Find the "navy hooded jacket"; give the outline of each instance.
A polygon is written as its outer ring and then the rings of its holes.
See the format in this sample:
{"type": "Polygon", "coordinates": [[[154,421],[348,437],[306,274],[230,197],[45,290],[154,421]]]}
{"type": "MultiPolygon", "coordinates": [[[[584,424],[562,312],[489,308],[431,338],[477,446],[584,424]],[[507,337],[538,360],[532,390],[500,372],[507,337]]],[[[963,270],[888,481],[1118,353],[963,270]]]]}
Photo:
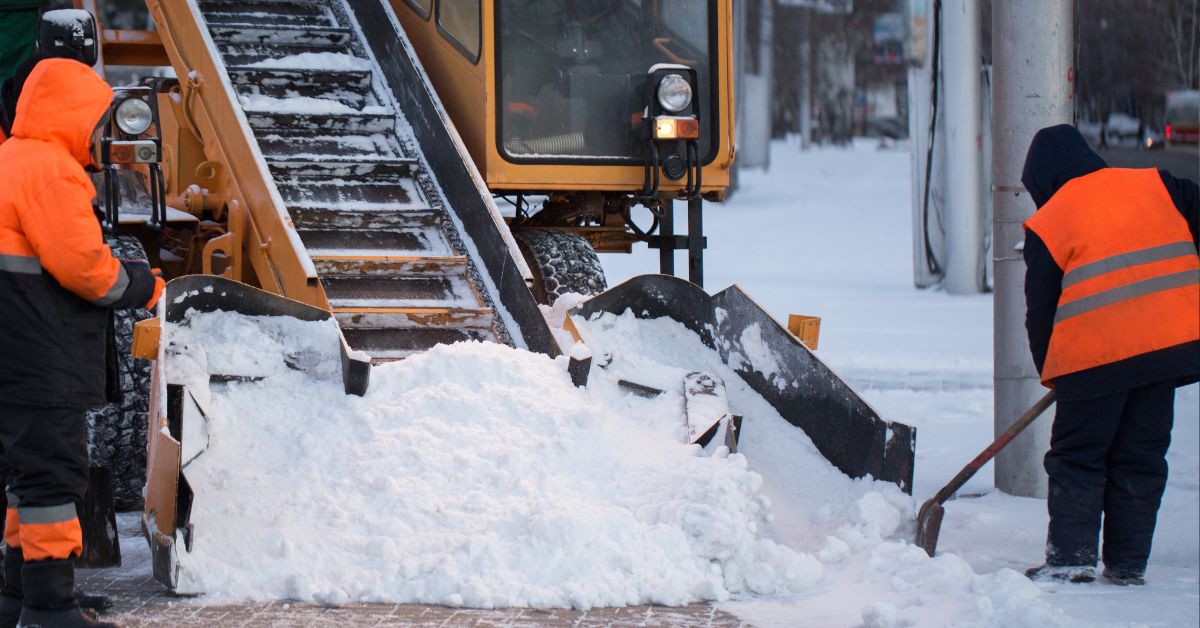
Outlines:
{"type": "MultiPolygon", "coordinates": [[[[1101,396],[1156,382],[1174,379],[1181,384],[1195,381],[1200,374],[1200,343],[1190,343],[1059,377],[1054,383],[1059,400],[1076,400],[1101,396]]],[[[1069,181],[1107,167],[1103,159],[1090,148],[1085,140],[1073,126],[1064,124],[1041,129],[1033,138],[1022,173],[1022,182],[1039,210],[1069,181]]],[[[1039,235],[1025,228],[1024,258],[1027,266],[1025,284],[1027,309],[1026,324],[1031,352],[1039,374],[1043,369],[1062,286],[1063,273],[1039,235]]],[[[1200,189],[1195,182],[1175,177],[1160,169],[1159,174],[1174,204],[1187,221],[1194,241],[1200,246],[1200,189]]]]}

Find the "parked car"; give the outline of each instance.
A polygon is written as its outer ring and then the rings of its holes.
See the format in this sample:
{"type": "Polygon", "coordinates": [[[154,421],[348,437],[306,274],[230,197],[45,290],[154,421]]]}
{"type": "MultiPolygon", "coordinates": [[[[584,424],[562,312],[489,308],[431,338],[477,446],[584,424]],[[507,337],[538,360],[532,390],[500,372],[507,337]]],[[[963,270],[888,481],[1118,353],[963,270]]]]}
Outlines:
{"type": "Polygon", "coordinates": [[[1141,133],[1143,129],[1143,123],[1138,119],[1125,113],[1112,113],[1108,118],[1104,129],[1105,137],[1109,146],[1119,146],[1138,145],[1141,141],[1141,133]]]}

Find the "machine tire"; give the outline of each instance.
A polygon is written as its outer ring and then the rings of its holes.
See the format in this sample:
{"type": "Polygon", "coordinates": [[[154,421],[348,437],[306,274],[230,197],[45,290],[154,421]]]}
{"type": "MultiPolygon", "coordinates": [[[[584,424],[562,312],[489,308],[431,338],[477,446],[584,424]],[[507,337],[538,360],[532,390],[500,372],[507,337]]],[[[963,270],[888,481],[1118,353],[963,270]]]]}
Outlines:
{"type": "MultiPolygon", "coordinates": [[[[151,313],[143,308],[130,309],[113,311],[116,333],[117,358],[122,402],[118,404],[111,403],[91,409],[87,412],[88,446],[90,465],[108,468],[112,476],[114,501],[117,511],[139,510],[143,504],[143,487],[145,483],[149,391],[150,385],[150,363],[131,356],[133,326],[136,322],[152,317],[151,313]]],[[[130,236],[110,236],[105,239],[114,256],[120,259],[147,259],[145,250],[137,238],[130,236]]]]}
{"type": "Polygon", "coordinates": [[[534,276],[532,291],[536,301],[541,304],[550,305],[559,297],[568,293],[578,293],[590,296],[607,290],[607,282],[597,254],[586,239],[574,233],[554,230],[522,230],[514,233],[519,247],[534,276]]]}

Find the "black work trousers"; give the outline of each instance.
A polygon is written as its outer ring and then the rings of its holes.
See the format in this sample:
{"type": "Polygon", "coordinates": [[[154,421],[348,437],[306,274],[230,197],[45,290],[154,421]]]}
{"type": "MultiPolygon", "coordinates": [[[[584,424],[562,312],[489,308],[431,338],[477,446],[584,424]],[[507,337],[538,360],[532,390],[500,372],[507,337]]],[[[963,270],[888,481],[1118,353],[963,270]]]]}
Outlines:
{"type": "Polygon", "coordinates": [[[46,507],[78,502],[83,499],[88,487],[88,459],[85,408],[48,408],[11,404],[0,401],[0,441],[2,462],[0,467],[9,469],[7,491],[9,495],[9,507],[46,507]]]}
{"type": "Polygon", "coordinates": [[[1174,382],[1162,382],[1085,400],[1059,402],[1052,430],[1050,451],[1045,456],[1044,465],[1049,477],[1048,508],[1050,518],[1047,542],[1047,563],[1051,565],[1096,565],[1097,546],[1103,518],[1103,559],[1106,569],[1118,575],[1142,575],[1149,557],[1157,513],[1167,479],[1168,467],[1165,457],[1170,441],[1174,408],[1174,382]]]}

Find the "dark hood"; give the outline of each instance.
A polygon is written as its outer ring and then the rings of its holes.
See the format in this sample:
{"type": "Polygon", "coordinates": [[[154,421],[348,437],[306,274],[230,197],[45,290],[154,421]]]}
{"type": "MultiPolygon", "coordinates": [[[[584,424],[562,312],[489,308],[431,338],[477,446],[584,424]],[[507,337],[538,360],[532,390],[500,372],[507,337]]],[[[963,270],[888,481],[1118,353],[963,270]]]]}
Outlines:
{"type": "Polygon", "coordinates": [[[1083,176],[1107,167],[1105,161],[1093,151],[1075,127],[1066,124],[1039,129],[1032,140],[1023,169],[1021,180],[1039,209],[1064,185],[1072,179],[1083,176]]]}

